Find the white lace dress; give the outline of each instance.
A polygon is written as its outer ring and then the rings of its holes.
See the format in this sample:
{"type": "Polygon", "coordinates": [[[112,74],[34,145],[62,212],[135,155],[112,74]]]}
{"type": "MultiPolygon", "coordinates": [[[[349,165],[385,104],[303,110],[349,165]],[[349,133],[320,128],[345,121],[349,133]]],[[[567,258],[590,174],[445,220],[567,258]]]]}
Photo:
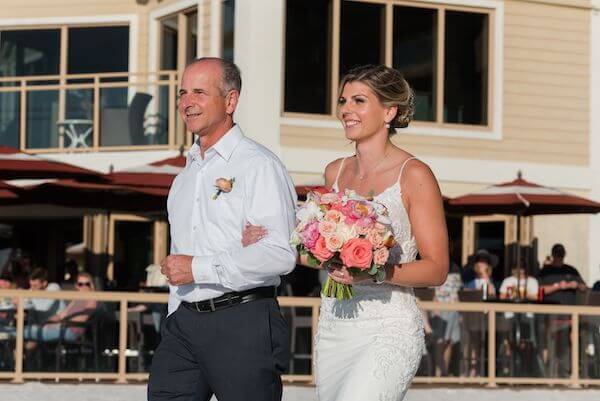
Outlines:
{"type": "MultiPolygon", "coordinates": [[[[368,280],[354,286],[356,295],[350,300],[339,301],[334,298],[323,297],[316,341],[316,359],[315,364],[317,393],[320,401],[395,401],[402,400],[418,368],[424,348],[424,339],[422,315],[417,306],[412,288],[403,287],[387,284],[378,285],[368,280]]],[[[400,182],[395,183],[374,199],[386,206],[393,225],[393,230],[398,244],[390,251],[390,262],[405,263],[415,260],[417,253],[416,241],[412,235],[410,222],[402,201],[400,182]]],[[[337,178],[334,187],[337,191],[337,178]]]]}

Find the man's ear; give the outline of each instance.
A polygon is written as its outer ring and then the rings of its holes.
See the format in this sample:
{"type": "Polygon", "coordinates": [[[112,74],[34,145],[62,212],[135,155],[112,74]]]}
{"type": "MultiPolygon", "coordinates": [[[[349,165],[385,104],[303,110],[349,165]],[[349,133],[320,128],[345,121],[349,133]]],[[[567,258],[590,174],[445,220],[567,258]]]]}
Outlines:
{"type": "Polygon", "coordinates": [[[239,92],[235,90],[231,90],[226,96],[226,113],[232,115],[235,111],[236,110],[239,99],[239,92]]]}

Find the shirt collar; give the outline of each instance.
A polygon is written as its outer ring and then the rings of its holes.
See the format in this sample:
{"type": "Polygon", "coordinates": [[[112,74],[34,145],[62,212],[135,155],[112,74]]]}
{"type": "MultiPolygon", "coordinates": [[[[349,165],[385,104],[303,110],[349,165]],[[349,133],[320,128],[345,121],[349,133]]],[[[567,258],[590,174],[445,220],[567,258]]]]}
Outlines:
{"type": "MultiPolygon", "coordinates": [[[[243,133],[236,123],[224,136],[219,139],[219,141],[206,151],[205,155],[212,150],[216,151],[224,160],[229,161],[233,152],[239,143],[244,137],[243,133]]],[[[202,160],[199,155],[200,147],[196,139],[188,154],[188,160],[190,156],[193,160],[202,160]]]]}

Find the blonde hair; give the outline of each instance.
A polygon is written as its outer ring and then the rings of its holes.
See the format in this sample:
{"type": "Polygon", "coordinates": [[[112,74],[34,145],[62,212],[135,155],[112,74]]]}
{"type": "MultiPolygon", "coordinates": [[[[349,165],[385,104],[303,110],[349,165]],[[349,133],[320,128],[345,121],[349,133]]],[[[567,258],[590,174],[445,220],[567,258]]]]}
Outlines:
{"type": "Polygon", "coordinates": [[[414,92],[408,83],[400,72],[392,68],[382,65],[366,65],[352,68],[342,79],[339,88],[340,96],[346,84],[352,82],[360,82],[366,85],[374,92],[381,104],[385,107],[397,107],[397,112],[393,119],[389,122],[388,134],[392,135],[396,133],[396,128],[406,128],[409,124],[414,114],[414,92]]]}

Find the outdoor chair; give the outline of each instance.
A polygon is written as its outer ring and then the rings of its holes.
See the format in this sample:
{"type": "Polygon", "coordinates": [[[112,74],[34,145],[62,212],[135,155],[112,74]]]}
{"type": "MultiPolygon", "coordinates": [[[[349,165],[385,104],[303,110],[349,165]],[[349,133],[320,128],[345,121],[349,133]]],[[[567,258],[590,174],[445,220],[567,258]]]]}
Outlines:
{"type": "MultiPolygon", "coordinates": [[[[54,367],[57,372],[66,367],[72,361],[69,357],[74,356],[77,361],[76,371],[84,371],[89,370],[88,359],[91,359],[94,371],[99,371],[99,343],[101,334],[99,328],[105,312],[100,304],[97,309],[87,309],[68,316],[60,322],[60,335],[58,340],[54,342],[38,341],[37,363],[39,367],[44,366],[48,356],[53,356],[54,360],[54,367]],[[84,328],[84,333],[72,341],[66,339],[66,331],[73,328],[84,328]],[[73,320],[80,316],[88,316],[87,320],[83,322],[73,320]]],[[[44,324],[53,324],[51,321],[44,324]]]]}
{"type": "Polygon", "coordinates": [[[138,91],[134,96],[128,108],[103,108],[101,111],[101,133],[100,140],[101,146],[123,146],[150,145],[149,140],[150,136],[146,136],[144,126],[146,108],[152,99],[152,95],[138,91]]]}
{"type": "MultiPolygon", "coordinates": [[[[460,327],[461,325],[461,344],[463,359],[461,362],[461,375],[466,376],[470,376],[473,372],[479,376],[484,376],[485,372],[487,357],[486,349],[487,335],[487,322],[486,315],[482,312],[461,312],[460,327]]],[[[458,292],[459,302],[482,302],[483,290],[478,290],[464,289],[458,292]]]]}

